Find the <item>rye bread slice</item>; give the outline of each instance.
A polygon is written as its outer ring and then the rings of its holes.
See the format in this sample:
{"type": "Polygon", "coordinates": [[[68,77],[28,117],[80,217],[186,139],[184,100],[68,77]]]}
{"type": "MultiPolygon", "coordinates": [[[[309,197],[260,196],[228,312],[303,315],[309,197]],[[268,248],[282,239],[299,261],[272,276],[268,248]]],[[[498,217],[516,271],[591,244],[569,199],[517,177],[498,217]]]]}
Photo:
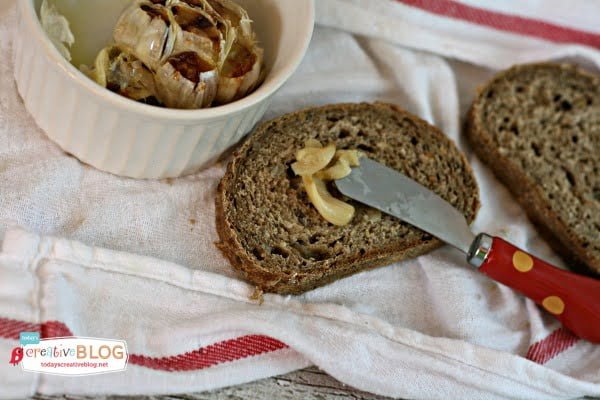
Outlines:
{"type": "MultiPolygon", "coordinates": [[[[219,186],[216,200],[217,228],[221,241],[218,246],[243,277],[265,291],[286,294],[298,294],[354,273],[420,255],[442,245],[439,240],[399,220],[351,200],[357,213],[348,225],[341,227],[330,224],[321,217],[309,201],[299,178],[295,176],[290,166],[295,159],[295,154],[310,137],[324,144],[334,142],[338,149],[359,149],[369,157],[404,173],[435,191],[464,213],[469,223],[473,220],[479,207],[478,188],[471,169],[463,155],[444,134],[424,121],[392,105],[384,104],[339,104],[309,109],[286,115],[262,124],[235,154],[219,186]]],[[[332,184],[331,193],[342,198],[332,184]]]]}
{"type": "Polygon", "coordinates": [[[589,271],[600,272],[600,77],[583,71],[574,66],[547,63],[516,66],[497,75],[483,88],[475,99],[467,119],[466,132],[473,149],[515,196],[532,220],[555,249],[573,267],[586,266],[589,271]]]}

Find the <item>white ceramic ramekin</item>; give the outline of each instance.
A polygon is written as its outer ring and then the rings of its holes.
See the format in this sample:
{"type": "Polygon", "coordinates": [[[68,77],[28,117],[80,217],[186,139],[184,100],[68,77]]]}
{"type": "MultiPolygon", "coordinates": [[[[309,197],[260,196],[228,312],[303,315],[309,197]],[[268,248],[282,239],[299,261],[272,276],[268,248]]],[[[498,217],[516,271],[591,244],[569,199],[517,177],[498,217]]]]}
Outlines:
{"type": "MultiPolygon", "coordinates": [[[[88,78],[60,55],[43,31],[36,12],[41,0],[18,0],[18,25],[15,37],[15,79],[20,93],[28,110],[47,135],[67,152],[96,168],[119,175],[137,178],[156,178],[175,177],[194,172],[210,164],[228,148],[240,140],[262,117],[269,106],[271,97],[294,72],[305,53],[312,34],[314,19],[314,0],[237,0],[241,5],[245,6],[254,22],[261,44],[265,49],[265,61],[268,73],[264,83],[249,96],[227,105],[203,110],[176,110],[155,107],[135,102],[104,89],[88,78]]],[[[107,3],[123,4],[124,0],[102,0],[107,3]]]]}

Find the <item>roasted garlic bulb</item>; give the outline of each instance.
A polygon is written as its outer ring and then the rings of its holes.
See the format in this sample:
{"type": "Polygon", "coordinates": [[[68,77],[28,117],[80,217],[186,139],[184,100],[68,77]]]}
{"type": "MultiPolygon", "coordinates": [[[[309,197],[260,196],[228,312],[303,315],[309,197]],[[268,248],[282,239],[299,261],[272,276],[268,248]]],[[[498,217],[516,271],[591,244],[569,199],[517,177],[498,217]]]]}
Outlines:
{"type": "MultiPolygon", "coordinates": [[[[100,76],[106,73],[106,54],[115,52],[119,48],[124,60],[141,62],[154,81],[152,95],[165,107],[189,109],[209,107],[214,104],[225,104],[245,96],[257,87],[263,76],[263,51],[257,44],[251,21],[246,11],[231,0],[135,0],[119,18],[113,34],[115,43],[102,51],[91,74],[100,76]],[[104,70],[98,71],[99,66],[104,70]]],[[[106,86],[111,83],[110,79],[95,79],[98,83],[106,86]]],[[[130,87],[130,82],[117,81],[118,86],[130,87]]],[[[130,97],[137,101],[141,93],[135,93],[137,98],[130,97]]],[[[119,76],[111,72],[111,79],[119,76]]],[[[128,92],[119,92],[129,97],[128,92]]],[[[108,70],[115,70],[114,64],[108,70]]]]}
{"type": "Polygon", "coordinates": [[[209,107],[216,95],[218,82],[217,71],[212,64],[207,63],[195,52],[188,51],[170,57],[158,70],[155,77],[158,97],[162,103],[171,108],[192,109],[209,107]]]}
{"type": "Polygon", "coordinates": [[[240,43],[235,43],[226,60],[221,70],[216,101],[220,104],[225,104],[243,97],[252,91],[257,86],[261,79],[261,71],[263,60],[263,53],[262,49],[250,46],[245,46],[240,43]]]}
{"type": "Polygon", "coordinates": [[[101,51],[98,55],[93,69],[83,70],[101,86],[134,100],[152,103],[156,103],[156,90],[154,76],[147,66],[132,55],[123,51],[117,46],[108,46],[101,51]]]}
{"type": "Polygon", "coordinates": [[[217,66],[221,63],[222,50],[225,46],[226,34],[226,28],[219,29],[217,20],[212,16],[201,8],[189,6],[187,3],[173,4],[171,10],[178,27],[176,34],[175,48],[174,53],[189,51],[197,53],[204,61],[217,66]]]}
{"type": "Polygon", "coordinates": [[[251,27],[252,22],[244,9],[230,0],[207,0],[215,12],[222,17],[226,26],[232,26],[235,37],[227,51],[221,70],[216,101],[220,104],[225,104],[243,97],[253,90],[261,80],[261,71],[263,63],[263,50],[256,43],[256,37],[251,27]]]}

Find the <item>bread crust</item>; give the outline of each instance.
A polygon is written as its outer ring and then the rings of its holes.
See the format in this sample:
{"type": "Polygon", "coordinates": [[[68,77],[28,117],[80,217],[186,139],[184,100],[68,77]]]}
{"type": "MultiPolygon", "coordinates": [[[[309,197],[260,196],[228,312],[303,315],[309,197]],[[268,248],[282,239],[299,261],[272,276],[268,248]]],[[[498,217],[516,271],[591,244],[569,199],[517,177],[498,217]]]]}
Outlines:
{"type": "Polygon", "coordinates": [[[472,148],[479,158],[486,163],[496,176],[511,192],[523,208],[530,219],[555,251],[562,256],[569,266],[584,272],[600,274],[600,260],[592,252],[584,247],[585,238],[578,238],[576,234],[545,201],[542,188],[529,178],[523,169],[511,158],[502,154],[492,139],[492,134],[485,127],[479,112],[485,101],[484,94],[494,83],[516,72],[533,68],[556,68],[562,70],[573,70],[582,75],[597,80],[598,77],[571,65],[548,63],[535,63],[515,66],[496,75],[483,87],[471,106],[465,122],[465,132],[472,148]]]}
{"type": "MultiPolygon", "coordinates": [[[[264,123],[256,129],[252,137],[245,142],[234,154],[224,176],[218,186],[216,198],[216,226],[221,242],[217,244],[219,248],[235,269],[239,271],[244,279],[251,282],[259,288],[266,292],[273,292],[281,294],[299,294],[355,273],[419,256],[443,245],[441,241],[435,238],[428,240],[405,243],[401,246],[392,246],[380,251],[369,250],[363,254],[354,253],[347,262],[337,264],[326,273],[298,273],[291,277],[287,274],[279,273],[264,268],[254,255],[246,251],[239,238],[235,229],[227,218],[227,212],[231,204],[227,200],[227,192],[235,180],[239,164],[252,145],[253,138],[258,137],[266,132],[273,124],[316,109],[308,108],[275,119],[264,123]]],[[[421,123],[426,122],[392,104],[376,103],[372,107],[385,107],[421,123]]],[[[475,194],[472,204],[472,216],[467,222],[472,222],[479,208],[478,188],[475,188],[475,194]]],[[[356,107],[358,104],[334,104],[317,108],[325,112],[330,109],[344,107],[356,107]]],[[[465,157],[458,149],[454,148],[461,158],[466,174],[474,175],[465,157]]],[[[441,140],[445,140],[453,146],[452,141],[436,128],[430,125],[430,129],[434,130],[441,140]]]]}

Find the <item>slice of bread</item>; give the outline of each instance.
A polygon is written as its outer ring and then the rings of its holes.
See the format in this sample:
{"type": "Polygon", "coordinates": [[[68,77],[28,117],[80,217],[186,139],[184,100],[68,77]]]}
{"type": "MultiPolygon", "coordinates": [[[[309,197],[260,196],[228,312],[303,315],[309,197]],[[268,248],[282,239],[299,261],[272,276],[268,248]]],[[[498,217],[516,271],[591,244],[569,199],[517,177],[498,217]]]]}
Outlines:
{"type": "Polygon", "coordinates": [[[466,132],[474,150],[516,197],[529,216],[556,251],[564,256],[571,267],[585,266],[596,273],[600,273],[600,77],[580,70],[573,65],[545,64],[531,64],[514,67],[495,76],[481,91],[473,103],[466,124],[466,132]]]}
{"type": "MultiPolygon", "coordinates": [[[[262,124],[235,154],[219,186],[216,199],[217,227],[221,239],[220,248],[243,277],[265,291],[286,294],[297,294],[360,271],[420,255],[442,245],[439,240],[399,220],[351,200],[345,199],[357,209],[353,219],[347,226],[335,226],[327,222],[310,203],[298,177],[293,172],[290,166],[295,160],[295,152],[303,147],[306,139],[316,139],[323,144],[335,143],[338,149],[359,149],[371,158],[402,172],[435,191],[464,213],[469,223],[473,220],[479,207],[478,188],[473,174],[464,156],[444,134],[424,121],[392,105],[384,104],[337,104],[289,114],[262,124]]],[[[330,184],[330,192],[341,198],[334,186],[330,184]]]]}

